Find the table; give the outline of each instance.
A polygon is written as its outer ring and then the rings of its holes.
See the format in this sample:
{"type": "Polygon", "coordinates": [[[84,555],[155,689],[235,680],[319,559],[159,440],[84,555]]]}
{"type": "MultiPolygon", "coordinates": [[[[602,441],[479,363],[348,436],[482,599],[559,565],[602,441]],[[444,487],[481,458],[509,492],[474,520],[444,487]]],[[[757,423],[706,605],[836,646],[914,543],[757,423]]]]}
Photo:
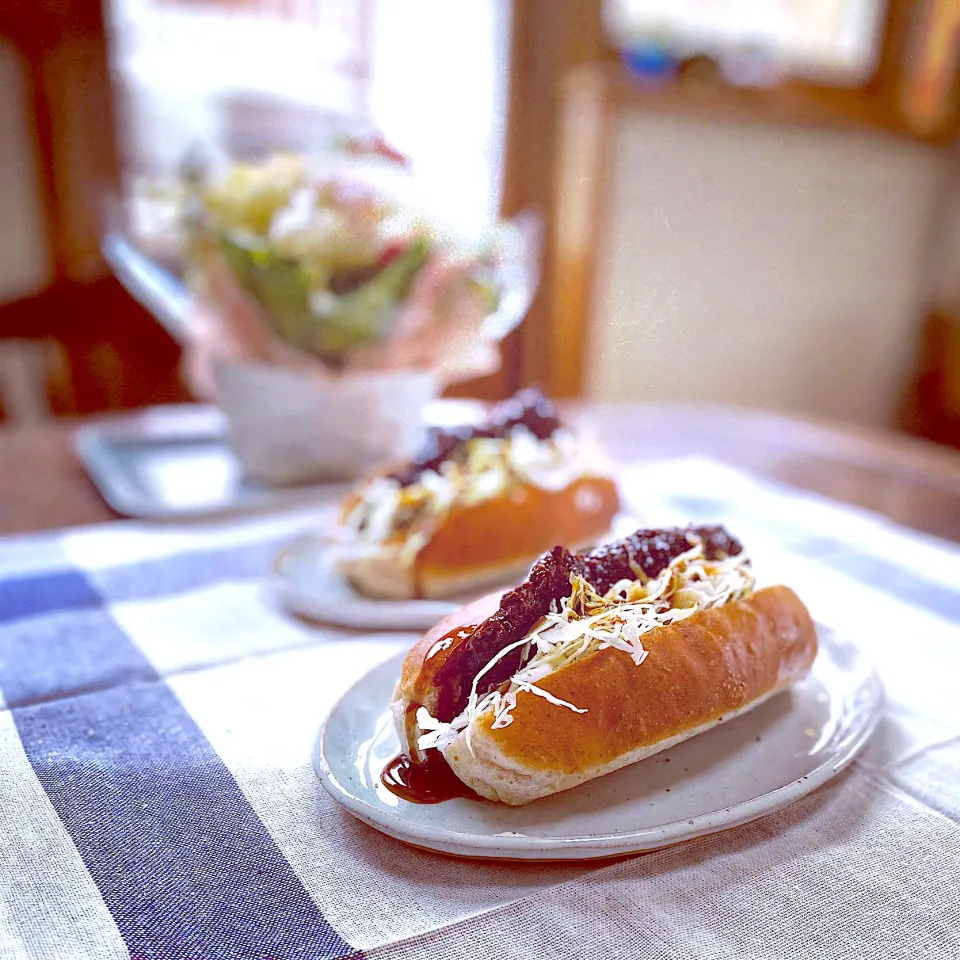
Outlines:
{"type": "Polygon", "coordinates": [[[0,533],[9,534],[103,522],[117,518],[103,500],[72,452],[70,438],[79,423],[88,422],[85,418],[76,420],[69,419],[15,428],[0,428],[0,533]]]}
{"type": "MultiPolygon", "coordinates": [[[[598,429],[603,445],[617,461],[641,461],[663,456],[702,454],[764,476],[877,512],[907,526],[960,542],[960,453],[900,435],[732,408],[676,404],[645,404],[568,408],[571,415],[589,420],[598,429]]],[[[63,420],[21,429],[0,429],[0,533],[13,533],[107,521],[117,517],[101,499],[70,451],[70,436],[80,421],[63,420]]]]}
{"type": "MultiPolygon", "coordinates": [[[[634,408],[601,412],[605,441],[621,464],[623,494],[647,524],[723,521],[746,542],[764,579],[791,584],[840,641],[861,644],[885,682],[888,707],[869,746],[845,773],[788,809],[732,830],[644,856],[591,864],[465,863],[406,847],[351,819],[323,792],[310,763],[318,723],[337,697],[367,670],[410,646],[410,634],[351,631],[296,620],[279,610],[264,582],[276,551],[296,533],[328,523],[336,508],[330,500],[268,516],[176,524],[110,523],[0,540],[0,956],[13,960],[183,960],[517,958],[605,956],[690,960],[771,960],[786,956],[860,960],[960,957],[960,720],[955,692],[960,666],[960,548],[879,517],[744,474],[708,457],[656,460],[675,439],[698,430],[732,460],[746,456],[814,484],[836,476],[837,488],[930,525],[946,525],[955,506],[955,463],[934,451],[798,424],[786,440],[784,421],[753,418],[736,436],[720,431],[727,415],[703,410],[703,419],[634,408]],[[838,458],[845,468],[822,472],[838,458]]],[[[44,450],[18,439],[22,456],[44,450]]]]}

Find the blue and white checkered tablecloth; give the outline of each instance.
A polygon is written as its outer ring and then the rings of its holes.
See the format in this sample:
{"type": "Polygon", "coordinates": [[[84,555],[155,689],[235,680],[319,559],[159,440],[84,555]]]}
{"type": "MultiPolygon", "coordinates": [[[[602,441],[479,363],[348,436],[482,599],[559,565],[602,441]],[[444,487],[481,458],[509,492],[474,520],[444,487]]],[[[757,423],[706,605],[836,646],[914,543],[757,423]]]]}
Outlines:
{"type": "Polygon", "coordinates": [[[410,849],[352,820],[325,795],[311,768],[311,746],[321,719],[339,693],[372,666],[411,644],[410,634],[366,635],[304,624],[278,611],[264,580],[276,549],[293,534],[329,520],[331,504],[269,518],[179,526],[119,523],[0,542],[0,957],[93,960],[127,957],[175,960],[322,958],[629,957],[725,960],[748,957],[960,958],[960,550],[873,516],[744,476],[707,460],[654,463],[626,471],[623,484],[633,510],[646,525],[715,520],[727,523],[748,545],[762,580],[793,584],[817,617],[859,643],[878,666],[888,694],[887,712],[870,746],[849,771],[812,796],[753,824],[661,852],[600,865],[466,863],[410,849]]]}

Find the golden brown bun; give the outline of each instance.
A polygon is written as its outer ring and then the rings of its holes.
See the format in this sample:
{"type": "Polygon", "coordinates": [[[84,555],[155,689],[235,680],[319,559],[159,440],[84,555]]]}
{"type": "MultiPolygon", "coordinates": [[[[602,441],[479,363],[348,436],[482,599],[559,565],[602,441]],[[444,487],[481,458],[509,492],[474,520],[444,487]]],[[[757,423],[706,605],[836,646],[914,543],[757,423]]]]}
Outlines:
{"type": "Polygon", "coordinates": [[[452,509],[417,558],[421,579],[441,582],[452,573],[523,561],[528,565],[541,554],[557,544],[572,547],[586,542],[607,532],[619,506],[617,487],[612,479],[604,477],[582,477],[556,492],[527,484],[517,486],[507,494],[474,505],[452,509]]]}
{"type": "Polygon", "coordinates": [[[606,534],[620,506],[616,483],[608,477],[582,477],[556,492],[529,484],[519,485],[506,494],[473,505],[453,507],[415,559],[413,568],[400,568],[400,543],[388,543],[368,557],[346,559],[340,564],[345,577],[361,592],[372,597],[398,599],[450,597],[505,582],[526,572],[534,560],[557,543],[572,548],[589,545],[606,534]]]}
{"type": "Polygon", "coordinates": [[[511,725],[492,730],[493,715],[487,712],[471,724],[469,748],[465,730],[443,754],[456,774],[482,796],[517,805],[566,789],[639,760],[743,712],[800,678],[810,667],[818,651],[815,628],[807,609],[793,591],[783,586],[761,590],[746,599],[698,613],[673,625],[660,627],[642,637],[649,655],[638,667],[627,653],[609,647],[537,681],[538,685],[555,696],[588,711],[580,715],[529,693],[519,692],[511,725]]]}

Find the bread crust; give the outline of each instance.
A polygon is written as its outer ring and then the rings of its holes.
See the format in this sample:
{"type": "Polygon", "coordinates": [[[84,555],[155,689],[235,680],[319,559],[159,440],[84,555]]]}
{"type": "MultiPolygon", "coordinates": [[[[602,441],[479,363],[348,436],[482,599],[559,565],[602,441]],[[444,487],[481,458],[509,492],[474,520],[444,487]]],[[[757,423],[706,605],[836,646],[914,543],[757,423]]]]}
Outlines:
{"type": "Polygon", "coordinates": [[[401,568],[399,543],[388,542],[368,556],[346,558],[339,564],[347,580],[365,595],[379,598],[402,599],[422,598],[441,599],[500,583],[522,574],[539,555],[557,544],[572,547],[587,545],[606,535],[620,506],[616,483],[606,476],[584,476],[556,491],[530,484],[517,485],[507,493],[469,506],[455,506],[443,519],[410,567],[401,568]]]}
{"type": "MultiPolygon", "coordinates": [[[[675,624],[657,628],[642,637],[649,656],[638,667],[626,652],[608,647],[544,678],[537,685],[552,694],[587,711],[579,714],[528,693],[519,692],[511,725],[494,730],[492,713],[482,715],[448,747],[444,754],[453,771],[481,795],[512,804],[526,803],[627,765],[749,709],[807,673],[818,651],[815,627],[806,607],[791,589],[780,586],[760,590],[746,599],[697,613],[675,624]]],[[[449,618],[451,630],[457,618],[449,618]]]]}
{"type": "Polygon", "coordinates": [[[606,534],[619,507],[617,487],[611,478],[586,475],[558,490],[550,490],[530,484],[521,484],[502,495],[468,506],[457,507],[451,510],[416,558],[420,578],[441,582],[452,573],[527,560],[527,565],[543,552],[557,544],[572,547],[606,534]]]}

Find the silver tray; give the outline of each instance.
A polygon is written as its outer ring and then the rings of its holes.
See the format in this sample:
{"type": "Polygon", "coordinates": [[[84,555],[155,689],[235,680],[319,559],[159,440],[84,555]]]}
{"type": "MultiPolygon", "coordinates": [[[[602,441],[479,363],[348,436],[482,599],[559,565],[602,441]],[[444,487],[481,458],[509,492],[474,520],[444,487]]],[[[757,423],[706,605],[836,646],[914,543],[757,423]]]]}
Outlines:
{"type": "MultiPolygon", "coordinates": [[[[308,503],[339,496],[349,488],[347,484],[333,483],[271,488],[249,481],[227,440],[227,420],[218,407],[200,404],[153,407],[81,427],[73,436],[74,449],[106,502],[123,516],[155,520],[209,516],[233,512],[252,512],[308,503]]],[[[482,415],[483,406],[474,400],[445,400],[429,403],[423,412],[426,424],[440,426],[468,422],[482,415]]]]}
{"type": "Polygon", "coordinates": [[[227,440],[227,421],[216,407],[200,405],[175,405],[147,409],[80,428],[73,436],[74,449],[106,502],[123,516],[157,520],[205,516],[230,512],[250,512],[329,498],[346,488],[341,483],[281,488],[264,487],[248,481],[227,440]]]}

